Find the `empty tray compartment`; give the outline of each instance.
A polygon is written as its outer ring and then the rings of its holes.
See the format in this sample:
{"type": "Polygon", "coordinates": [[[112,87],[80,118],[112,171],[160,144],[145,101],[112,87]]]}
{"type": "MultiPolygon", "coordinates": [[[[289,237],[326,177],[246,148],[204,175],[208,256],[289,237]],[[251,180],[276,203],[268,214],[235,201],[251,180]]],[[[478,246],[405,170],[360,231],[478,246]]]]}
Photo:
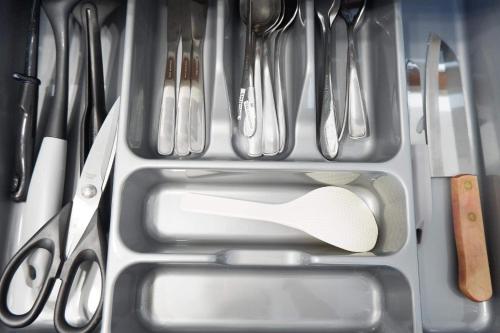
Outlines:
{"type": "Polygon", "coordinates": [[[343,186],[351,190],[359,196],[373,212],[379,228],[378,242],[372,252],[376,255],[391,254],[400,249],[406,241],[409,229],[406,208],[405,191],[401,183],[392,175],[375,172],[326,172],[254,171],[174,170],[162,170],[144,169],[133,173],[124,183],[121,200],[119,233],[125,245],[137,252],[178,252],[206,251],[213,253],[229,248],[246,247],[305,251],[312,254],[349,254],[326,244],[300,231],[274,223],[208,215],[183,211],[179,206],[183,193],[192,192],[269,203],[283,203],[299,197],[316,188],[329,185],[343,186]]]}
{"type": "MultiPolygon", "coordinates": [[[[361,88],[366,108],[366,115],[368,123],[368,137],[361,139],[350,139],[347,127],[344,137],[340,142],[339,152],[335,160],[342,161],[376,162],[388,160],[397,153],[401,145],[402,111],[407,109],[401,107],[400,67],[404,65],[404,53],[401,29],[401,25],[398,19],[399,11],[396,1],[380,1],[367,1],[364,17],[360,26],[354,35],[355,46],[357,51],[357,65],[361,88]]],[[[334,88],[334,97],[338,120],[338,128],[340,129],[344,115],[347,78],[347,30],[345,22],[339,13],[334,23],[332,33],[331,52],[332,80],[334,88]]],[[[316,72],[318,131],[320,114],[319,87],[323,86],[324,74],[324,49],[321,37],[319,20],[315,18],[315,25],[316,72]]]]}
{"type": "Polygon", "coordinates": [[[139,264],[128,268],[118,276],[114,291],[111,328],[113,332],[331,332],[413,332],[411,289],[403,275],[396,270],[388,267],[376,267],[350,266],[339,268],[243,268],[227,266],[204,265],[139,264]]]}

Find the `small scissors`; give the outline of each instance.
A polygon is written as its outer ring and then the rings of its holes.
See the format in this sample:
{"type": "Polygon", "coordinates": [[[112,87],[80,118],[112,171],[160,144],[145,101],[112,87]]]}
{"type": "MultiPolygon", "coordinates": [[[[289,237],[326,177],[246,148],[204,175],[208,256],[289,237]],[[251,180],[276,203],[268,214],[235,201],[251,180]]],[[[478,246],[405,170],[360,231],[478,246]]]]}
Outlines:
{"type": "Polygon", "coordinates": [[[49,297],[56,279],[60,279],[62,283],[57,296],[54,313],[54,322],[56,330],[60,333],[84,333],[92,331],[100,322],[102,313],[103,297],[102,289],[98,306],[91,319],[84,325],[80,327],[71,326],[65,317],[65,312],[71,288],[77,272],[82,263],[88,261],[97,263],[100,271],[102,285],[104,289],[106,256],[104,236],[100,227],[97,210],[104,189],[108,180],[115,155],[120,98],[118,98],[105,120],[90,150],[77,185],[76,193],[72,201],[68,203],[35,234],[14,256],[7,265],[0,279],[0,320],[9,327],[16,328],[28,326],[36,319],[43,309],[49,297]],[[44,249],[52,253],[52,261],[41,289],[31,309],[23,314],[13,314],[8,307],[7,297],[11,281],[23,262],[38,249],[44,249]]]}

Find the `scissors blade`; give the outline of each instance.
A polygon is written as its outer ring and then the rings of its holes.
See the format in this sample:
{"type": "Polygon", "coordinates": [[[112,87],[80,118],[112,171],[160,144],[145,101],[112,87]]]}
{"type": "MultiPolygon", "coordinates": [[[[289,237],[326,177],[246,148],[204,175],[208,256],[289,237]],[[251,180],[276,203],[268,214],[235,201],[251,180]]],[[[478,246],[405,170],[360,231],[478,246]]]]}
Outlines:
{"type": "Polygon", "coordinates": [[[98,207],[104,189],[107,182],[115,154],[116,147],[117,129],[119,114],[120,97],[118,98],[113,105],[95,139],[83,168],[76,190],[76,193],[73,199],[73,207],[70,218],[65,251],[66,259],[73,252],[91,220],[98,207]]]}

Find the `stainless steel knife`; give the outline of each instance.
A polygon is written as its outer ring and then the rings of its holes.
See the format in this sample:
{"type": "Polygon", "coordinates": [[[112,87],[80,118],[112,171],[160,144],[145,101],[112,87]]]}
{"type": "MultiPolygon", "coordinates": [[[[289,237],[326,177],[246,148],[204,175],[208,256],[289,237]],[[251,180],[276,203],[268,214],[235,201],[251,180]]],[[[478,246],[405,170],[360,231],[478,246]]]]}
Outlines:
{"type": "Polygon", "coordinates": [[[182,7],[186,7],[182,0],[172,0],[168,2],[167,15],[167,60],[159,121],[157,144],[158,153],[162,155],[172,155],[174,148],[176,113],[177,105],[176,101],[177,53],[179,45],[180,33],[180,29],[182,20],[181,13],[182,7]]]}
{"type": "Polygon", "coordinates": [[[174,152],[179,156],[187,156],[190,152],[190,124],[189,120],[190,110],[191,88],[191,63],[192,37],[191,16],[189,3],[184,2],[181,11],[182,22],[181,31],[182,53],[180,75],[179,87],[177,105],[177,113],[175,131],[175,145],[174,152]]]}
{"type": "Polygon", "coordinates": [[[451,194],[453,221],[458,260],[459,288],[464,295],[475,301],[485,301],[492,297],[492,288],[484,230],[480,195],[469,135],[469,128],[466,115],[464,96],[458,60],[452,49],[435,34],[430,34],[426,62],[425,99],[425,108],[431,172],[432,177],[451,177],[451,194]]]}
{"type": "Polygon", "coordinates": [[[202,153],[205,147],[205,135],[206,120],[204,94],[203,67],[203,42],[205,35],[207,16],[207,9],[208,3],[204,0],[190,0],[191,10],[192,43],[191,73],[191,96],[189,116],[190,128],[190,151],[193,153],[202,153]]]}

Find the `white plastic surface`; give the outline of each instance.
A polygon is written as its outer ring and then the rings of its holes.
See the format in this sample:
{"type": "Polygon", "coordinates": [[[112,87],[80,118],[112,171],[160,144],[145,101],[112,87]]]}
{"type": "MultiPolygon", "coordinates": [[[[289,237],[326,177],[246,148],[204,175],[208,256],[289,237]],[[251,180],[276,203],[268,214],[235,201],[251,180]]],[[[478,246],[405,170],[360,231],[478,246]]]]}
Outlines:
{"type": "MultiPolygon", "coordinates": [[[[67,141],[57,138],[45,137],[42,142],[30,184],[25,207],[19,230],[16,252],[26,242],[51,218],[61,209],[66,163],[67,141]]],[[[9,293],[8,305],[15,312],[24,313],[30,308],[39,292],[41,286],[44,280],[44,273],[47,269],[50,258],[48,251],[37,251],[28,258],[28,264],[23,267],[23,276],[19,275],[14,277],[11,284],[10,290],[25,290],[30,287],[33,293],[9,293]],[[37,275],[30,277],[28,267],[37,275]]]]}
{"type": "Polygon", "coordinates": [[[290,202],[279,204],[270,204],[231,199],[193,193],[186,194],[181,201],[181,209],[188,211],[216,215],[266,221],[280,224],[303,231],[316,238],[335,246],[351,252],[368,252],[375,246],[378,235],[378,227],[373,214],[365,203],[356,195],[347,189],[331,186],[327,186],[312,191],[290,202]]]}

